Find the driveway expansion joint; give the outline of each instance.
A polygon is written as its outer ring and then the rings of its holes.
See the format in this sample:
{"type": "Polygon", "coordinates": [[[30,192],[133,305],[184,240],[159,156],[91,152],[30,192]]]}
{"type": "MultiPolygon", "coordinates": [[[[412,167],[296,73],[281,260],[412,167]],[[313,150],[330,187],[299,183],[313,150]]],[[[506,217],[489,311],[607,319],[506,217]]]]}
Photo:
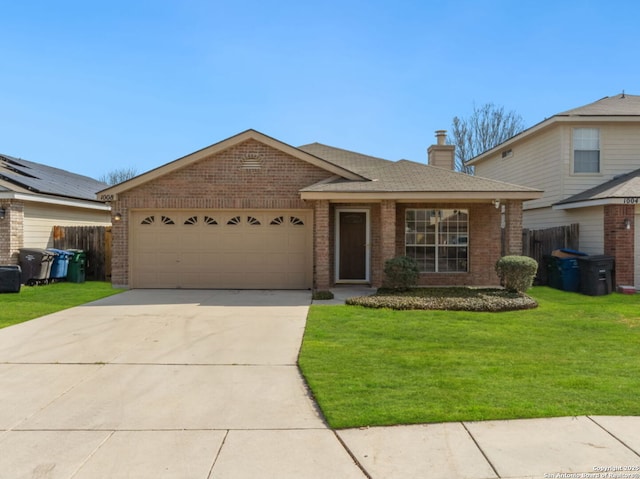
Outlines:
{"type": "Polygon", "coordinates": [[[591,416],[586,416],[587,418],[618,442],[626,447],[627,449],[640,458],[640,452],[636,451],[628,444],[610,431],[591,416]]]}
{"type": "Polygon", "coordinates": [[[472,440],[475,445],[495,474],[498,479],[502,477],[498,472],[496,468],[485,452],[471,432],[466,426],[465,422],[460,422],[460,423],[472,440]]]}

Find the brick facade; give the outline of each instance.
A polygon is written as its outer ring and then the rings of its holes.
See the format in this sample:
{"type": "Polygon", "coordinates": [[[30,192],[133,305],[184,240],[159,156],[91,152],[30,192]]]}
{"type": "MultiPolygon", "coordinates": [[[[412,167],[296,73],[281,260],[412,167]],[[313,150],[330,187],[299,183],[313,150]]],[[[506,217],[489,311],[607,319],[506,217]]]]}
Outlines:
{"type": "MultiPolygon", "coordinates": [[[[405,212],[407,208],[426,208],[431,209],[464,208],[469,210],[469,271],[465,273],[437,273],[421,274],[420,285],[495,285],[499,282],[493,268],[501,253],[501,214],[491,203],[398,203],[393,200],[373,201],[369,203],[334,203],[327,200],[304,201],[300,197],[300,189],[335,176],[327,171],[253,139],[249,140],[156,178],[122,193],[111,204],[113,214],[120,213],[123,219],[113,224],[112,267],[112,281],[115,286],[129,286],[129,253],[130,211],[141,209],[312,209],[314,214],[313,265],[313,287],[318,290],[328,289],[335,283],[336,239],[336,211],[340,209],[365,209],[369,211],[370,231],[369,251],[370,259],[370,281],[373,286],[382,286],[384,260],[404,254],[405,212]]],[[[511,249],[521,248],[521,236],[522,212],[521,201],[507,206],[512,227],[510,235],[511,249]]]]}
{"type": "Polygon", "coordinates": [[[328,200],[319,200],[314,202],[314,288],[317,290],[328,290],[332,284],[331,277],[331,259],[330,223],[330,209],[328,200]]]}
{"type": "Polygon", "coordinates": [[[0,220],[0,264],[17,264],[19,260],[19,248],[23,247],[24,239],[23,227],[24,223],[24,205],[22,201],[16,200],[9,200],[6,202],[2,202],[0,206],[5,209],[5,218],[0,220]]]}
{"type": "Polygon", "coordinates": [[[329,172],[293,157],[255,140],[250,139],[217,154],[170,173],[118,195],[117,200],[112,202],[112,212],[122,214],[122,220],[115,223],[113,228],[112,267],[112,281],[115,286],[129,286],[128,250],[129,212],[133,209],[170,209],[174,208],[195,209],[203,208],[212,209],[312,209],[315,205],[300,199],[299,189],[333,176],[329,172]]]}
{"type": "Polygon", "coordinates": [[[606,205],[604,208],[604,253],[615,258],[614,273],[614,285],[634,285],[634,269],[635,265],[634,261],[635,255],[634,245],[635,227],[634,221],[635,215],[635,205],[606,205]],[[630,228],[626,229],[625,224],[625,220],[629,221],[630,228]]]}
{"type": "Polygon", "coordinates": [[[521,255],[523,250],[522,236],[523,226],[522,228],[523,209],[521,201],[508,201],[505,206],[505,255],[521,255]]]}
{"type": "Polygon", "coordinates": [[[469,262],[468,273],[424,273],[420,275],[419,286],[483,286],[499,285],[499,280],[495,272],[495,264],[501,255],[501,212],[489,203],[471,203],[467,204],[453,203],[413,203],[409,204],[399,204],[397,209],[396,230],[396,255],[403,255],[405,250],[404,226],[406,209],[411,208],[440,209],[469,209],[469,237],[468,241],[469,253],[469,262]]]}

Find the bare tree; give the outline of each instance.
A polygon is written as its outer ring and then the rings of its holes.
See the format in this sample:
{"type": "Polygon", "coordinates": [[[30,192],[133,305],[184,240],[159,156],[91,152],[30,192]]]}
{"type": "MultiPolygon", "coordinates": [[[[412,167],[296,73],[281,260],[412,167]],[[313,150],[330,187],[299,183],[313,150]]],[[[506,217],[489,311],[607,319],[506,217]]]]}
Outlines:
{"type": "Polygon", "coordinates": [[[480,107],[474,105],[472,114],[467,118],[454,117],[452,123],[451,134],[448,138],[448,143],[456,146],[455,169],[473,175],[473,167],[466,165],[467,161],[505,141],[524,130],[524,123],[522,117],[514,111],[505,112],[504,107],[499,107],[490,102],[480,107]]]}
{"type": "Polygon", "coordinates": [[[138,173],[136,168],[119,168],[106,173],[99,177],[98,180],[109,185],[114,185],[123,182],[136,176],[138,173]]]}

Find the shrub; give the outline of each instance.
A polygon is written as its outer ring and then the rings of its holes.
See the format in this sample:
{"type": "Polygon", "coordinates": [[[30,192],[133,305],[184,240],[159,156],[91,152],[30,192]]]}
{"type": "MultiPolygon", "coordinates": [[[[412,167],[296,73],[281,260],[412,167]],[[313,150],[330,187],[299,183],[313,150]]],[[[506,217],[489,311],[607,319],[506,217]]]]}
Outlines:
{"type": "Polygon", "coordinates": [[[503,285],[508,291],[524,292],[532,286],[538,267],[538,263],[530,257],[512,255],[510,256],[505,256],[499,259],[496,264],[496,272],[500,278],[503,285]]]}
{"type": "Polygon", "coordinates": [[[416,285],[419,277],[419,269],[415,260],[406,256],[399,256],[385,261],[384,272],[385,276],[383,284],[384,287],[393,290],[404,291],[416,285]]]}
{"type": "Polygon", "coordinates": [[[318,290],[320,291],[315,291],[312,296],[313,301],[314,300],[330,300],[334,298],[334,294],[330,291],[326,290],[318,290]]]}

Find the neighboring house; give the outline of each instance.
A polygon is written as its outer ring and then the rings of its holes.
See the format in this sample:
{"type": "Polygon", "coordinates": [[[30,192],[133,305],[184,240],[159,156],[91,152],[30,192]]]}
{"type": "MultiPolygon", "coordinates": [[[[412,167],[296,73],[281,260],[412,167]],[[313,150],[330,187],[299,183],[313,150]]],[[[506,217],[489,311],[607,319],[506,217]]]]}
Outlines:
{"type": "Polygon", "coordinates": [[[53,226],[111,225],[109,206],[96,200],[96,191],[106,188],[106,184],[87,177],[41,164],[0,154],[0,264],[17,264],[19,260],[19,248],[53,248],[53,226]]]}
{"type": "Polygon", "coordinates": [[[580,250],[590,254],[606,254],[615,257],[615,282],[619,285],[634,285],[640,289],[640,225],[640,174],[640,96],[623,94],[604,98],[591,104],[554,115],[468,162],[480,176],[516,183],[544,190],[544,196],[524,203],[523,226],[530,229],[540,229],[576,223],[580,224],[580,250]]]}
{"type": "Polygon", "coordinates": [[[384,260],[406,254],[417,259],[422,271],[421,285],[496,285],[498,281],[493,267],[501,252],[501,217],[494,201],[498,200],[508,208],[507,245],[513,253],[521,250],[521,201],[540,197],[541,191],[453,172],[453,146],[444,145],[444,132],[439,132],[439,144],[428,148],[433,166],[404,160],[393,162],[315,143],[296,148],[250,129],[239,134],[100,192],[98,198],[112,204],[113,221],[112,281],[115,287],[150,288],[327,289],[337,283],[382,284],[384,260]]]}

